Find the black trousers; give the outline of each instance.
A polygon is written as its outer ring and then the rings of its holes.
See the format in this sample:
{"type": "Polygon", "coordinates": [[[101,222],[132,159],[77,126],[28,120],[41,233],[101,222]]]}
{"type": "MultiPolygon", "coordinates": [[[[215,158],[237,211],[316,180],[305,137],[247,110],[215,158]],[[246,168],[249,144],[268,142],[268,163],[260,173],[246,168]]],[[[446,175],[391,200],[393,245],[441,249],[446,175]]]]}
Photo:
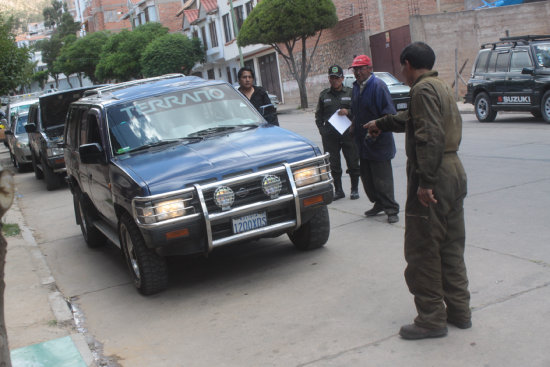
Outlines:
{"type": "Polygon", "coordinates": [[[394,194],[394,189],[393,174],[391,160],[383,161],[376,161],[360,158],[360,170],[363,186],[369,200],[382,209],[388,215],[397,214],[399,211],[399,204],[395,201],[394,194]]]}
{"type": "Polygon", "coordinates": [[[347,132],[343,135],[335,134],[328,134],[322,135],[323,150],[331,154],[329,159],[332,175],[336,180],[342,177],[342,172],[340,152],[342,150],[348,168],[346,172],[351,176],[360,177],[359,156],[356,144],[353,138],[347,132]]]}

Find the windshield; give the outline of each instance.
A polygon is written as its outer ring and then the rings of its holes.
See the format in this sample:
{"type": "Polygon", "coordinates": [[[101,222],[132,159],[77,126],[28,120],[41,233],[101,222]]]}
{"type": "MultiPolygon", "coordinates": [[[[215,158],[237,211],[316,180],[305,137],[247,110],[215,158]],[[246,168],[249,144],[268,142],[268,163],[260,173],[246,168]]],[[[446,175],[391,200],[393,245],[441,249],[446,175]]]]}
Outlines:
{"type": "Polygon", "coordinates": [[[263,119],[246,103],[241,95],[228,85],[216,85],[171,93],[139,100],[110,107],[107,111],[112,147],[114,154],[120,154],[146,147],[183,140],[197,141],[208,136],[233,131],[240,131],[258,126],[263,119]]]}
{"type": "Polygon", "coordinates": [[[28,113],[30,107],[32,103],[31,101],[31,103],[23,105],[12,106],[10,109],[11,112],[10,112],[12,116],[18,114],[28,113]]]}
{"type": "Polygon", "coordinates": [[[550,68],[550,43],[545,43],[547,44],[536,44],[534,47],[535,55],[537,64],[542,67],[549,68],[550,68]]]}
{"type": "Polygon", "coordinates": [[[388,73],[375,73],[376,77],[380,78],[383,81],[389,86],[390,85],[397,85],[402,84],[400,81],[390,74],[388,73]]]}
{"type": "Polygon", "coordinates": [[[17,134],[21,134],[26,133],[26,131],[24,127],[26,125],[28,116],[27,114],[23,115],[20,115],[17,120],[17,123],[15,129],[15,133],[17,134]]]}

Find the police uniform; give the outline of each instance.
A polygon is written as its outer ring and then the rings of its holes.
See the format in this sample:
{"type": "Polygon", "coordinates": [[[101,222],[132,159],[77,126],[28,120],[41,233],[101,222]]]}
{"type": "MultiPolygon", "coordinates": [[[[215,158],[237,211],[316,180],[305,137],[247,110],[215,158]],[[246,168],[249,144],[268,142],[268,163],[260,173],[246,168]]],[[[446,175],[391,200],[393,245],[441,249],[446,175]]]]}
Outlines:
{"type": "MultiPolygon", "coordinates": [[[[348,168],[346,172],[350,175],[351,183],[351,199],[358,199],[358,183],[360,174],[359,165],[359,158],[356,146],[348,128],[342,135],[327,121],[336,111],[343,108],[348,110],[351,115],[352,89],[344,86],[343,85],[341,90],[336,90],[329,88],[323,90],[320,94],[315,115],[315,121],[322,138],[323,150],[330,153],[330,165],[335,187],[335,197],[341,198],[345,196],[343,192],[341,183],[342,171],[340,153],[342,150],[348,168]]],[[[339,75],[343,76],[342,68],[338,67],[339,75]]],[[[329,67],[329,76],[332,68],[337,65],[329,67]]],[[[349,114],[347,118],[352,118],[349,114]]]]}
{"type": "Polygon", "coordinates": [[[407,191],[405,241],[405,258],[407,262],[405,277],[410,291],[413,295],[418,314],[414,324],[427,329],[437,329],[446,328],[447,321],[464,328],[471,326],[470,295],[468,288],[468,280],[464,259],[465,233],[463,203],[467,189],[467,181],[465,171],[457,154],[462,134],[462,120],[450,89],[438,76],[436,70],[425,73],[416,80],[410,91],[411,100],[409,110],[395,115],[389,115],[377,120],[376,125],[381,131],[401,131],[406,133],[407,172],[408,180],[407,191]],[[432,190],[437,202],[426,207],[421,204],[417,195],[418,187],[432,190]]]}

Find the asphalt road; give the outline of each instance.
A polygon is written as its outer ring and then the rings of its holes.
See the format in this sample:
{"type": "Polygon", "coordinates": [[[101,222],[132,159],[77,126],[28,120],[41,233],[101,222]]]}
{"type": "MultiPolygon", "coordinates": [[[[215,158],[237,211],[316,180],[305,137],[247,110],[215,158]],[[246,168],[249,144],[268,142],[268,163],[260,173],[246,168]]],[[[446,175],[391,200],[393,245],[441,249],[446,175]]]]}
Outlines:
{"type": "MultiPolygon", "coordinates": [[[[361,214],[371,206],[363,192],[359,200],[342,199],[330,205],[331,235],[326,248],[306,253],[296,251],[286,236],[218,249],[207,258],[175,258],[170,260],[170,288],[161,294],[145,297],[136,293],[118,248],[111,246],[93,250],[87,248],[74,218],[72,198],[67,187],[47,193],[44,182],[36,180],[33,173],[16,174],[18,202],[61,292],[81,311],[79,326],[97,354],[98,364],[110,366],[285,366],[549,366],[548,340],[550,336],[550,209],[550,125],[523,114],[503,114],[493,123],[480,124],[471,113],[464,117],[463,138],[460,154],[469,178],[469,193],[465,203],[467,236],[466,259],[471,285],[474,328],[467,330],[451,328],[446,338],[413,342],[402,340],[397,333],[402,324],[410,323],[415,315],[413,303],[404,281],[403,237],[404,221],[390,226],[383,215],[367,219],[361,214]]],[[[281,126],[297,132],[320,144],[312,113],[291,113],[278,116],[281,126]]],[[[403,135],[396,135],[397,155],[393,162],[397,202],[404,206],[406,179],[403,135]]],[[[349,195],[349,182],[346,178],[344,187],[349,195]]]]}

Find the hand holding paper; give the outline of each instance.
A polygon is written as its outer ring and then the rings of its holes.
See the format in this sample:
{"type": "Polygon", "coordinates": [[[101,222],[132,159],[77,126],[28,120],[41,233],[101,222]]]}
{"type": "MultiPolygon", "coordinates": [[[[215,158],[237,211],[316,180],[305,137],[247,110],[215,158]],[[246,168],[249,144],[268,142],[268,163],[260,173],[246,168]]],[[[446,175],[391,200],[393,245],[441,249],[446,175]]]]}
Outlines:
{"type": "Polygon", "coordinates": [[[348,129],[351,124],[351,122],[347,116],[345,115],[340,115],[337,113],[341,110],[337,110],[328,120],[331,125],[341,134],[342,134],[348,129]]]}

